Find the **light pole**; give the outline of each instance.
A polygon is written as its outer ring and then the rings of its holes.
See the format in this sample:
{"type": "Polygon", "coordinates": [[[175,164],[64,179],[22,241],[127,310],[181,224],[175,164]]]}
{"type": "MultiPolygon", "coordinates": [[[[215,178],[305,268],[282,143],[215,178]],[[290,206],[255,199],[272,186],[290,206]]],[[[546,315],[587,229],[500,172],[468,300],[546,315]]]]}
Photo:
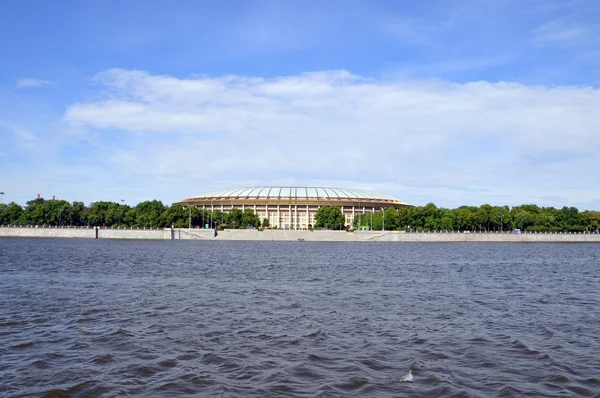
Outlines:
{"type": "Polygon", "coordinates": [[[385,209],[383,208],[382,207],[383,219],[382,231],[385,231],[385,209]]]}
{"type": "Polygon", "coordinates": [[[0,192],[0,204],[3,204],[3,198],[4,192],[0,192]]]}

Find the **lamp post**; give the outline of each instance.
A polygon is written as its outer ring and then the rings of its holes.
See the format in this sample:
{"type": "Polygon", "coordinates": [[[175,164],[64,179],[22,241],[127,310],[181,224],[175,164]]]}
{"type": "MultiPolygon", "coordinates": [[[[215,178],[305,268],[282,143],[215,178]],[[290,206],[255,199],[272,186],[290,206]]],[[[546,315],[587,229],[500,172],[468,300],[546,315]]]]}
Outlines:
{"type": "Polygon", "coordinates": [[[3,198],[4,192],[0,192],[0,204],[3,204],[3,198]]]}
{"type": "Polygon", "coordinates": [[[382,231],[385,231],[385,210],[386,209],[382,208],[382,214],[383,220],[382,231]]]}

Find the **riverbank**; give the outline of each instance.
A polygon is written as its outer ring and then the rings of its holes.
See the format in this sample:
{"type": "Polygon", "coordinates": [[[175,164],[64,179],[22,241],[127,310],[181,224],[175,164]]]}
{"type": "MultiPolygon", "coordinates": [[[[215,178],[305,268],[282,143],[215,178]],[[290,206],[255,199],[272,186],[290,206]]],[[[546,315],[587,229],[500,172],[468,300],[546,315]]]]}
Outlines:
{"type": "Polygon", "coordinates": [[[510,233],[458,233],[454,232],[440,233],[409,233],[397,231],[368,231],[352,232],[325,230],[308,231],[304,230],[228,230],[220,231],[215,235],[214,230],[178,228],[141,229],[135,228],[127,229],[85,227],[81,228],[65,227],[61,228],[27,227],[10,227],[2,226],[0,230],[0,237],[55,238],[119,239],[180,240],[241,240],[264,241],[348,241],[357,242],[374,241],[397,242],[596,242],[600,243],[600,234],[578,233],[522,233],[518,234],[510,233]]]}

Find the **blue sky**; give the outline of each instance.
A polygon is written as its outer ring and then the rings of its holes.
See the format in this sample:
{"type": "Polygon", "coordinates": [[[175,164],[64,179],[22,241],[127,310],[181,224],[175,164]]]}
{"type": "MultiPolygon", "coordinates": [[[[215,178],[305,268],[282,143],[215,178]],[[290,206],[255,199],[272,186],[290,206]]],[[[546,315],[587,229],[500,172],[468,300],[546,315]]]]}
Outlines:
{"type": "Polygon", "coordinates": [[[168,203],[218,188],[260,185],[305,185],[352,187],[380,191],[413,204],[435,203],[444,206],[536,203],[549,206],[575,205],[581,208],[600,209],[600,91],[600,3],[592,0],[535,0],[327,1],[47,1],[0,1],[0,191],[5,191],[4,200],[23,204],[39,193],[72,201],[123,200],[130,204],[156,198],[168,203]]]}

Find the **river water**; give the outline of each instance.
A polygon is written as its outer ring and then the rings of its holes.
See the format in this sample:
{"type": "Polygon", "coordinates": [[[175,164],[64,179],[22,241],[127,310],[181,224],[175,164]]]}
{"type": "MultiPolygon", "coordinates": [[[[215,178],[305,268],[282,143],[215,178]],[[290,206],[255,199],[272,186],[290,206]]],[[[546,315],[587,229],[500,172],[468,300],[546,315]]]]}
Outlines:
{"type": "Polygon", "coordinates": [[[489,397],[496,396],[600,397],[600,244],[436,243],[382,243],[175,241],[134,241],[0,238],[0,396],[169,396],[189,394],[200,396],[320,397],[357,396],[489,397]]]}

